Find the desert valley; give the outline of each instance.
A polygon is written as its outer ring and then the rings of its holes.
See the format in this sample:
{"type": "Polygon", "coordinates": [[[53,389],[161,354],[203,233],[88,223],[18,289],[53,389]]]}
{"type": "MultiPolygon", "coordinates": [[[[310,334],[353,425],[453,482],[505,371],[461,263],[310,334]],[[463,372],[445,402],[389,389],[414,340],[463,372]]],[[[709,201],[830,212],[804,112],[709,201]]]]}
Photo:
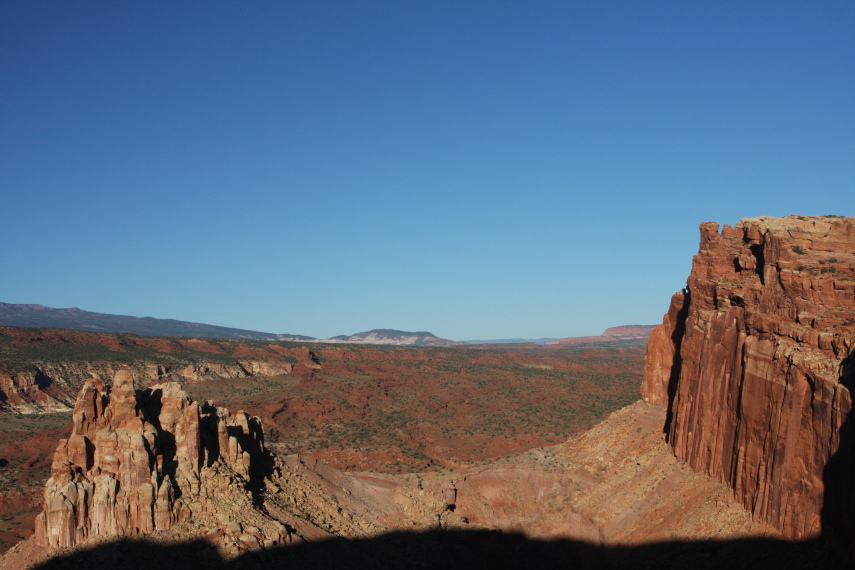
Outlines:
{"type": "Polygon", "coordinates": [[[8,0],[0,2],[0,504],[0,570],[68,568],[316,568],[855,569],[855,215],[851,207],[855,176],[855,2],[551,2],[336,0],[147,2],[8,0]]]}
{"type": "MultiPolygon", "coordinates": [[[[855,450],[851,391],[855,382],[855,217],[791,216],[784,218],[746,218],[733,227],[701,223],[700,246],[684,289],[674,295],[660,325],[609,328],[602,336],[523,343],[469,345],[420,333],[378,330],[327,339],[247,337],[252,331],[237,331],[234,336],[157,336],[16,324],[0,327],[0,532],[1,568],[180,567],[383,567],[752,568],[852,568],[855,561],[855,450]]],[[[31,316],[47,308],[3,306],[31,316]]]]}

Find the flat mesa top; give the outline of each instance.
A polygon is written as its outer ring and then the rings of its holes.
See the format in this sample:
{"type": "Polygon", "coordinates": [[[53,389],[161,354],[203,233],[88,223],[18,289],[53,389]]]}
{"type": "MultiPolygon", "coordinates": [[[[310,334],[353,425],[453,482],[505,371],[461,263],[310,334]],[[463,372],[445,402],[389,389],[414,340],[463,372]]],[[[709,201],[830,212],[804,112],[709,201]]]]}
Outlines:
{"type": "Polygon", "coordinates": [[[855,217],[835,216],[811,216],[792,215],[784,217],[770,217],[764,216],[741,219],[735,227],[746,227],[755,226],[772,230],[795,230],[812,233],[827,233],[836,227],[839,228],[844,226],[855,227],[855,217]]]}

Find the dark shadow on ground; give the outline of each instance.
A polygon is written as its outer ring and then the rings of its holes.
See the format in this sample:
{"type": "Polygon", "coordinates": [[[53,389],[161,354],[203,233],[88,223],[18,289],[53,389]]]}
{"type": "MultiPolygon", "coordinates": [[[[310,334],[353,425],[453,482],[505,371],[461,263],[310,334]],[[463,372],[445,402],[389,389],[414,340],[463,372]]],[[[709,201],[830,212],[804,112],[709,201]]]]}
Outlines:
{"type": "Polygon", "coordinates": [[[447,531],[435,530],[422,533],[393,533],[369,539],[348,540],[339,538],[318,542],[298,544],[260,552],[249,553],[233,560],[224,560],[205,541],[194,541],[172,546],[159,546],[150,542],[126,540],[57,558],[43,565],[38,569],[81,568],[120,568],[124,569],[197,568],[249,569],[254,568],[330,569],[424,568],[451,569],[517,568],[543,570],[553,568],[582,569],[752,569],[831,568],[828,544],[819,540],[800,543],[766,539],[755,539],[701,542],[671,542],[632,547],[601,547],[571,540],[543,541],[528,539],[518,534],[503,534],[491,531],[447,531]]]}

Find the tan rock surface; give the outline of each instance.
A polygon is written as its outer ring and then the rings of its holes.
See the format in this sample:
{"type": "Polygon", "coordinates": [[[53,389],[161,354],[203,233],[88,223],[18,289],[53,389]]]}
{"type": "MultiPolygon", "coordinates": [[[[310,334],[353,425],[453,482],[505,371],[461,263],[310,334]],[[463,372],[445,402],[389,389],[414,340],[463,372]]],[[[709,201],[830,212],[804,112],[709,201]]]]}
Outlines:
{"type": "MultiPolygon", "coordinates": [[[[112,378],[119,370],[128,369],[126,364],[115,362],[36,362],[32,369],[9,372],[0,371],[0,390],[4,397],[0,410],[7,410],[25,414],[66,411],[73,407],[74,396],[87,378],[112,378]]],[[[200,382],[221,379],[232,379],[256,376],[266,376],[291,373],[291,364],[279,364],[250,360],[241,360],[230,364],[214,363],[199,363],[179,369],[171,367],[146,364],[136,364],[133,369],[141,386],[170,381],[200,382]]]]}
{"type": "Polygon", "coordinates": [[[453,513],[483,527],[517,531],[534,538],[568,538],[606,545],[630,545],[677,539],[724,539],[748,536],[776,536],[777,532],[765,525],[752,522],[750,516],[733,498],[731,490],[725,485],[690,469],[674,457],[661,432],[666,413],[663,407],[640,401],[613,414],[608,419],[584,434],[561,445],[531,450],[516,457],[498,461],[494,466],[475,472],[458,474],[453,481],[456,508],[453,513]]]}
{"type": "Polygon", "coordinates": [[[59,442],[45,490],[45,509],[36,519],[36,539],[44,547],[70,547],[89,538],[143,534],[168,529],[189,516],[199,503],[201,471],[220,464],[249,481],[254,461],[261,461],[264,451],[260,422],[242,412],[232,415],[226,410],[196,404],[174,383],[159,384],[142,391],[135,390],[132,372],[125,370],[117,372],[111,387],[105,387],[99,379],[88,380],[81,391],[74,408],[72,434],[59,442]]]}

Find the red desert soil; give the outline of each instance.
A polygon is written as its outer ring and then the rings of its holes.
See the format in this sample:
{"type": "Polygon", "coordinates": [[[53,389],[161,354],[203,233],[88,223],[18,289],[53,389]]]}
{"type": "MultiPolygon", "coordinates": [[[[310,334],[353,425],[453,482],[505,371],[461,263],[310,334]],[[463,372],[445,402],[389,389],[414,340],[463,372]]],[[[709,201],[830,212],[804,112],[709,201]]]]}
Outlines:
{"type": "Polygon", "coordinates": [[[243,408],[262,417],[269,444],[278,454],[308,453],[341,470],[396,472],[430,471],[515,454],[530,448],[558,443],[604,419],[609,413],[637,400],[643,359],[643,347],[615,349],[561,349],[531,348],[492,350],[457,348],[358,347],[312,347],[316,367],[295,366],[292,375],[244,379],[239,383],[210,382],[187,385],[188,392],[198,399],[211,399],[232,409],[243,408]]]}
{"type": "Polygon", "coordinates": [[[0,552],[4,551],[17,542],[32,535],[34,518],[41,506],[44,482],[49,472],[53,453],[60,438],[67,436],[70,429],[71,413],[51,414],[41,417],[11,417],[5,414],[0,415],[0,552]]]}

